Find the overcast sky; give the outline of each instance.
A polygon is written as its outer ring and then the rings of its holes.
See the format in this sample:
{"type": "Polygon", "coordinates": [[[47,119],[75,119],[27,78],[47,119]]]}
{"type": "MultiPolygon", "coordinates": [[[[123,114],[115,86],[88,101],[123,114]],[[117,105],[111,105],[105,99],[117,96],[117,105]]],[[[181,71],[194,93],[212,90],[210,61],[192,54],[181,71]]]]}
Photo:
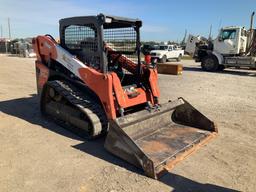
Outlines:
{"type": "Polygon", "coordinates": [[[0,0],[0,24],[3,28],[3,36],[8,37],[7,19],[9,16],[11,23],[11,32],[12,38],[19,37],[32,37],[41,34],[51,34],[55,37],[58,37],[58,21],[62,18],[76,16],[94,15],[101,13],[127,17],[138,18],[143,21],[142,34],[142,40],[155,40],[160,41],[175,40],[182,40],[186,28],[188,32],[196,35],[199,34],[208,37],[210,25],[213,25],[213,35],[216,36],[219,26],[225,26],[236,25],[248,27],[251,12],[256,9],[256,0],[181,0],[132,0],[128,1],[106,0],[36,0],[32,1],[24,0],[0,0]]]}

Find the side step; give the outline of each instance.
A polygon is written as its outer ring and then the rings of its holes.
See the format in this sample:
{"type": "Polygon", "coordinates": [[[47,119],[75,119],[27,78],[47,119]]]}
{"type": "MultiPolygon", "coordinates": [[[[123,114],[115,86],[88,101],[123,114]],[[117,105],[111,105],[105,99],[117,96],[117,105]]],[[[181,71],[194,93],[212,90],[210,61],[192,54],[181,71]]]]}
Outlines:
{"type": "Polygon", "coordinates": [[[146,110],[122,117],[110,122],[110,128],[105,143],[105,148],[112,153],[117,156],[140,168],[142,168],[147,176],[157,179],[165,172],[171,169],[175,164],[183,159],[204,144],[210,139],[216,135],[217,129],[213,122],[203,115],[182,98],[176,100],[162,105],[160,111],[152,111],[150,112],[146,110]]]}

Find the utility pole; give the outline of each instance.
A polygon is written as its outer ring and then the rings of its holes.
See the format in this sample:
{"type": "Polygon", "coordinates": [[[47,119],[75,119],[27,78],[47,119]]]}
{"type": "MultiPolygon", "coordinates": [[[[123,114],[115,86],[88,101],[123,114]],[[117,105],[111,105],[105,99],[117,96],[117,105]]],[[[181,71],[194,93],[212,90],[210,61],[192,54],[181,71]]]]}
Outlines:
{"type": "Polygon", "coordinates": [[[222,18],[220,18],[218,29],[219,32],[222,25],[222,18]]]}
{"type": "Polygon", "coordinates": [[[5,43],[6,55],[8,52],[8,44],[7,39],[5,39],[5,43]]]}
{"type": "Polygon", "coordinates": [[[1,24],[0,28],[1,26],[1,38],[3,38],[3,26],[1,24]]]}
{"type": "Polygon", "coordinates": [[[210,26],[210,30],[208,40],[211,40],[212,38],[212,23],[210,26]]]}
{"type": "Polygon", "coordinates": [[[181,43],[181,45],[185,45],[186,41],[187,33],[187,29],[185,29],[185,32],[184,37],[181,43]]]}
{"type": "Polygon", "coordinates": [[[10,22],[10,18],[8,16],[8,26],[9,38],[11,41],[11,35],[10,22]]]}

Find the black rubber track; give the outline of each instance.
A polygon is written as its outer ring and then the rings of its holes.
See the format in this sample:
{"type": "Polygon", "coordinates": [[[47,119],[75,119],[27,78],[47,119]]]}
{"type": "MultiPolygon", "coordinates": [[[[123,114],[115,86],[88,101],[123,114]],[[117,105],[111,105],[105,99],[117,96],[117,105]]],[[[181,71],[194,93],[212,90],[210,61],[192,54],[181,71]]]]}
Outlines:
{"type": "MultiPolygon", "coordinates": [[[[75,108],[76,108],[86,115],[93,127],[93,131],[90,133],[69,123],[59,119],[51,117],[56,123],[65,128],[71,131],[81,137],[87,139],[93,139],[105,134],[108,130],[108,121],[104,110],[102,106],[98,102],[96,98],[94,98],[89,94],[87,94],[85,90],[81,91],[77,87],[66,81],[60,80],[56,80],[52,81],[48,81],[46,86],[52,88],[59,94],[64,98],[75,108]]],[[[42,113],[48,116],[45,111],[44,108],[46,101],[45,97],[47,96],[47,88],[45,88],[41,96],[41,109],[42,113]]]]}

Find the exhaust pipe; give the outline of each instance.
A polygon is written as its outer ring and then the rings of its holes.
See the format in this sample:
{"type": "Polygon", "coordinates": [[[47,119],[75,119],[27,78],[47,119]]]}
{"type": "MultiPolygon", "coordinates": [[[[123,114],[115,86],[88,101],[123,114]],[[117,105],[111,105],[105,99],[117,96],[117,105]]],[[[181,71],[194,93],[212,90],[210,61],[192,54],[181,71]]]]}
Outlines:
{"type": "Polygon", "coordinates": [[[246,54],[247,56],[251,55],[251,53],[252,49],[251,51],[253,44],[253,40],[255,35],[253,34],[255,33],[253,28],[254,18],[255,12],[253,11],[251,15],[250,23],[250,27],[248,31],[247,32],[247,39],[246,54]]]}
{"type": "Polygon", "coordinates": [[[253,29],[253,24],[255,12],[254,11],[251,15],[250,29],[251,32],[253,29]]]}

